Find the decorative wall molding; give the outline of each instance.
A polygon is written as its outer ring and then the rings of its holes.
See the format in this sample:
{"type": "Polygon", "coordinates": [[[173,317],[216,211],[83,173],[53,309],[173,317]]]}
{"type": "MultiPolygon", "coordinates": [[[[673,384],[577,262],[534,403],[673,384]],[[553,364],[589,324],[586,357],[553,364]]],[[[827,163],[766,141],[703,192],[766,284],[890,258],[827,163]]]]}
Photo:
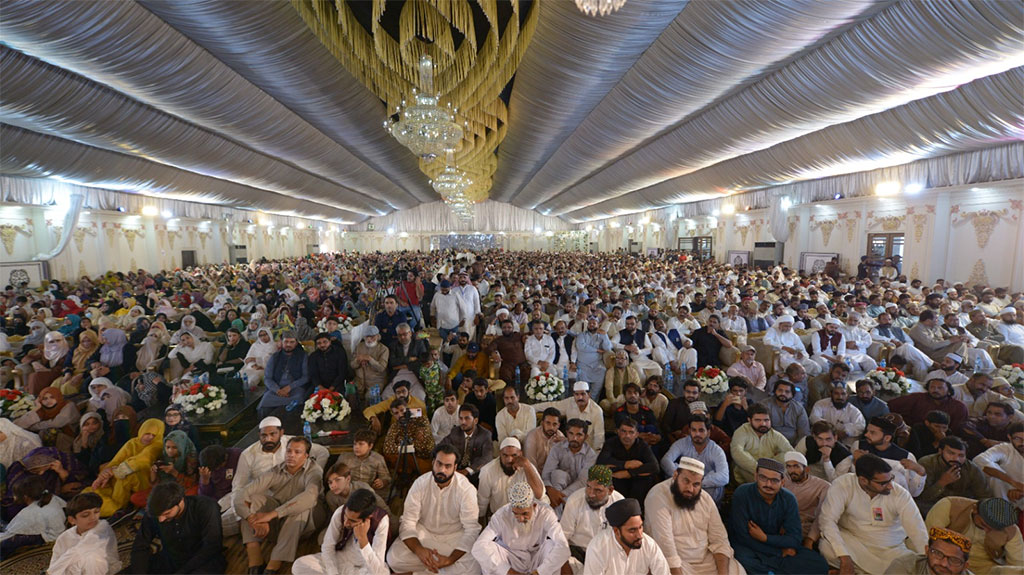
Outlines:
{"type": "Polygon", "coordinates": [[[1007,218],[1014,222],[1019,222],[1019,215],[1015,213],[1011,215],[1010,210],[1006,208],[999,210],[990,210],[984,209],[971,212],[960,212],[960,205],[955,205],[951,207],[952,224],[957,225],[969,220],[974,228],[979,248],[985,249],[994,230],[999,223],[1001,219],[1007,218]]]}
{"type": "Polygon", "coordinates": [[[7,254],[12,256],[16,237],[20,233],[30,237],[33,235],[31,220],[26,225],[4,224],[0,224],[0,239],[7,254]]]}
{"type": "Polygon", "coordinates": [[[84,251],[84,242],[86,235],[96,237],[97,235],[96,224],[94,223],[88,226],[77,226],[73,232],[72,238],[75,243],[77,251],[80,253],[84,251]]]}
{"type": "Polygon", "coordinates": [[[823,242],[825,247],[828,247],[831,235],[836,226],[840,224],[838,219],[832,219],[817,221],[815,221],[814,216],[811,216],[810,228],[813,230],[817,229],[821,231],[823,242]]]}
{"type": "Polygon", "coordinates": [[[924,231],[928,218],[928,214],[914,214],[913,217],[914,243],[921,243],[924,231]]]}

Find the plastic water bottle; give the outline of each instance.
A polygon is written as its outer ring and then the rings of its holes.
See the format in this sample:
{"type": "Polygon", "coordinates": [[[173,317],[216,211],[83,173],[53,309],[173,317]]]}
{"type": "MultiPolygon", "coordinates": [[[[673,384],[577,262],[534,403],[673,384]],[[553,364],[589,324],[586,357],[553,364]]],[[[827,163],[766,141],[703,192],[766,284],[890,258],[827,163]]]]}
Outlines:
{"type": "Polygon", "coordinates": [[[520,368],[518,365],[515,367],[514,376],[514,386],[518,387],[520,383],[520,368]]]}
{"type": "Polygon", "coordinates": [[[563,381],[566,385],[567,384],[569,380],[569,373],[568,364],[566,364],[563,368],[563,381]]]}
{"type": "Polygon", "coordinates": [[[981,373],[983,370],[981,355],[977,354],[975,357],[974,366],[974,373],[981,373]]]}
{"type": "Polygon", "coordinates": [[[370,394],[370,404],[374,405],[380,402],[381,398],[381,393],[380,386],[375,384],[371,389],[370,394]]]}
{"type": "Polygon", "coordinates": [[[310,423],[306,420],[303,425],[303,434],[308,441],[312,442],[312,432],[310,423]]]}
{"type": "Polygon", "coordinates": [[[243,390],[253,391],[254,387],[250,387],[248,374],[244,372],[242,374],[243,390]]]}
{"type": "Polygon", "coordinates": [[[878,363],[879,367],[884,368],[886,367],[887,363],[885,359],[880,359],[878,363]]]}
{"type": "Polygon", "coordinates": [[[681,392],[681,384],[687,380],[687,370],[688,368],[686,362],[680,362],[681,375],[677,383],[678,383],[680,388],[675,394],[680,396],[681,392]]]}
{"type": "Polygon", "coordinates": [[[293,399],[288,405],[287,404],[286,411],[290,412],[295,410],[299,405],[301,400],[297,399],[293,399]]]}
{"type": "Polygon", "coordinates": [[[664,382],[663,388],[674,393],[674,375],[671,369],[671,365],[667,362],[663,368],[663,372],[664,376],[663,378],[664,382]]]}

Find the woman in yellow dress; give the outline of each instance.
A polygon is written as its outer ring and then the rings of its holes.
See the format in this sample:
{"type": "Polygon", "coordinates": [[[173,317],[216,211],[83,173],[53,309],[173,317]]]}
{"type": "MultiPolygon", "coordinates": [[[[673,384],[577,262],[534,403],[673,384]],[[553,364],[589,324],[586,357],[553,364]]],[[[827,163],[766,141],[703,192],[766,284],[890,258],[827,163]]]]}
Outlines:
{"type": "Polygon", "coordinates": [[[133,493],[150,489],[150,468],[160,456],[163,446],[164,423],[159,419],[147,419],[140,427],[136,438],[129,440],[118,452],[110,462],[101,466],[100,474],[87,491],[93,491],[102,497],[101,517],[109,517],[128,504],[133,493]]]}

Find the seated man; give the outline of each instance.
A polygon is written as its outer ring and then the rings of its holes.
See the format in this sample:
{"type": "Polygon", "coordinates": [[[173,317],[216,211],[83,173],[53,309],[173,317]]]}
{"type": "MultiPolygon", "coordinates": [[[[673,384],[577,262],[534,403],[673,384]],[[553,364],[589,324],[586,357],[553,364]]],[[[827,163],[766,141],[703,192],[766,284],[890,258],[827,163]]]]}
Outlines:
{"type": "Polygon", "coordinates": [[[915,458],[919,459],[938,451],[938,443],[949,434],[949,415],[944,412],[936,410],[928,413],[924,422],[916,424],[910,427],[910,431],[905,448],[914,454],[915,458]]]}
{"type": "MultiPolygon", "coordinates": [[[[753,403],[746,397],[750,386],[743,377],[730,377],[728,381],[728,390],[717,410],[714,419],[715,423],[723,429],[727,434],[731,435],[748,421],[748,409],[753,403]]],[[[684,395],[690,390],[690,381],[684,384],[684,395]]],[[[696,381],[691,380],[695,388],[699,390],[699,385],[696,381]]]]}
{"type": "Polygon", "coordinates": [[[663,367],[651,359],[654,347],[647,334],[647,332],[640,328],[636,316],[630,315],[625,318],[625,327],[619,331],[617,337],[612,338],[613,348],[617,351],[624,351],[628,353],[628,360],[638,373],[646,373],[652,375],[662,375],[663,367]]]}
{"type": "Polygon", "coordinates": [[[975,458],[974,462],[987,475],[991,478],[992,489],[996,496],[1005,498],[1014,503],[1018,510],[1024,510],[1024,423],[1017,422],[1010,425],[1008,431],[1010,442],[1002,443],[990,448],[975,458]]]}
{"type": "Polygon", "coordinates": [[[600,405],[605,414],[609,414],[625,403],[624,390],[626,384],[631,383],[639,385],[642,377],[636,367],[629,363],[628,353],[624,350],[617,350],[614,355],[614,366],[606,371],[604,380],[605,394],[605,399],[601,400],[600,405]]]}
{"type": "MultiPolygon", "coordinates": [[[[463,406],[468,405],[473,405],[479,410],[479,423],[490,432],[492,436],[495,434],[496,418],[497,412],[495,394],[491,391],[492,381],[477,376],[472,383],[472,393],[466,395],[462,402],[463,406]]],[[[502,380],[493,380],[500,384],[502,380]]]]}
{"type": "Polygon", "coordinates": [[[652,450],[658,450],[658,446],[661,441],[661,437],[657,420],[652,410],[645,406],[641,405],[640,400],[641,391],[639,386],[629,382],[624,388],[625,403],[614,411],[613,420],[616,424],[624,418],[630,418],[637,422],[640,439],[652,447],[652,450]]]}
{"type": "Polygon", "coordinates": [[[875,396],[874,384],[871,380],[865,379],[856,381],[855,388],[856,395],[849,398],[849,403],[858,409],[863,416],[865,422],[873,418],[889,414],[888,404],[875,396]]]}
{"type": "Polygon", "coordinates": [[[979,500],[956,496],[950,496],[939,500],[928,513],[925,520],[926,528],[947,528],[962,534],[971,542],[973,548],[970,561],[971,572],[979,574],[1004,574],[1024,570],[1024,544],[1019,527],[1015,523],[1016,511],[1011,503],[1002,498],[991,498],[979,500]]]}
{"type": "Polygon", "coordinates": [[[231,505],[231,499],[232,479],[236,471],[242,452],[239,448],[226,448],[217,444],[205,447],[199,454],[199,481],[198,494],[208,497],[218,501],[222,510],[231,505]]]}
{"type": "Polygon", "coordinates": [[[959,429],[965,424],[968,418],[967,408],[964,404],[953,397],[952,385],[945,380],[931,377],[925,384],[926,391],[907,394],[890,400],[889,405],[891,412],[900,414],[903,418],[905,423],[910,426],[923,422],[928,412],[935,411],[942,411],[948,414],[950,418],[950,428],[959,429]]]}
{"type": "Polygon", "coordinates": [[[815,403],[811,411],[810,418],[811,423],[824,420],[831,424],[839,440],[850,446],[863,433],[866,423],[863,415],[859,409],[848,402],[849,395],[846,386],[832,387],[830,398],[822,399],[815,403]]]}
{"type": "Polygon", "coordinates": [[[506,496],[510,487],[517,483],[524,483],[530,486],[534,491],[533,497],[547,503],[547,498],[539,471],[524,457],[519,442],[514,438],[507,438],[499,445],[499,457],[487,463],[480,470],[477,494],[478,504],[481,520],[494,513],[508,502],[506,496]]]}
{"type": "Polygon", "coordinates": [[[878,325],[870,331],[872,340],[894,348],[891,352],[889,357],[903,357],[914,369],[914,373],[921,378],[928,370],[933,363],[931,358],[917,348],[911,338],[899,327],[893,324],[891,314],[884,312],[877,317],[878,325]]]}
{"type": "Polygon", "coordinates": [[[414,396],[410,396],[409,383],[401,380],[394,382],[393,387],[394,395],[384,399],[378,403],[367,407],[363,411],[363,415],[370,425],[374,432],[380,435],[382,431],[390,426],[390,412],[391,402],[396,398],[402,398],[408,401],[408,407],[412,409],[421,409],[425,414],[426,406],[422,400],[414,396]]]}
{"type": "Polygon", "coordinates": [[[846,462],[852,453],[843,444],[838,442],[831,424],[826,421],[819,421],[811,425],[811,434],[797,442],[796,451],[806,456],[809,473],[812,475],[830,482],[834,480],[837,475],[837,468],[846,462]]]}
{"type": "Polygon", "coordinates": [[[699,461],[702,465],[702,486],[717,504],[721,499],[730,478],[726,454],[722,448],[709,437],[709,419],[704,413],[697,413],[692,416],[688,427],[690,435],[675,441],[661,460],[661,466],[665,475],[672,476],[676,471],[679,460],[684,457],[699,461]]]}
{"type": "Polygon", "coordinates": [[[835,318],[830,318],[824,321],[826,326],[811,335],[811,359],[823,370],[828,369],[831,365],[844,363],[847,347],[847,341],[841,329],[842,322],[835,318]]]}
{"type": "Polygon", "coordinates": [[[858,459],[855,466],[856,474],[845,474],[833,482],[822,508],[819,523],[823,537],[820,543],[820,550],[831,566],[839,568],[842,573],[862,572],[881,575],[886,573],[889,565],[902,556],[924,551],[927,540],[926,531],[922,517],[909,492],[893,482],[892,467],[881,458],[870,454],[865,454],[858,459]],[[909,539],[910,549],[905,543],[909,539]]]}
{"type": "Polygon", "coordinates": [[[739,360],[732,364],[727,371],[727,375],[731,377],[743,377],[751,387],[764,391],[767,383],[765,368],[761,363],[755,360],[756,349],[749,345],[743,345],[739,347],[740,355],[739,360]]]}
{"type": "Polygon", "coordinates": [[[932,379],[942,379],[953,385],[961,385],[967,382],[969,378],[961,370],[963,363],[963,356],[953,353],[949,353],[939,360],[937,369],[932,370],[926,374],[924,379],[926,382],[932,379]]]}
{"type": "Polygon", "coordinates": [[[328,332],[318,333],[315,339],[316,350],[309,357],[309,369],[310,385],[312,389],[318,387],[335,390],[347,396],[346,385],[350,380],[350,367],[347,353],[341,342],[332,338],[328,332]]]}
{"type": "Polygon", "coordinates": [[[807,401],[806,405],[813,408],[814,404],[822,399],[831,397],[831,389],[837,386],[845,386],[847,378],[850,372],[850,367],[843,363],[836,363],[828,367],[828,371],[810,381],[807,387],[807,401]]]}
{"type": "Polygon", "coordinates": [[[875,455],[886,461],[893,469],[894,482],[908,491],[912,497],[918,496],[923,490],[927,472],[909,451],[895,443],[897,425],[887,417],[872,419],[866,427],[863,437],[854,445],[852,457],[837,467],[837,474],[848,473],[858,459],[865,454],[875,455]]]}
{"type": "MultiPolygon", "coordinates": [[[[389,381],[394,382],[398,380],[409,382],[410,395],[426,401],[426,388],[419,379],[420,367],[429,353],[427,342],[414,336],[411,326],[406,323],[401,323],[396,328],[396,338],[388,345],[388,375],[389,381]]],[[[386,398],[393,393],[388,385],[382,391],[382,397],[386,398]]]]}
{"type": "Polygon", "coordinates": [[[458,408],[459,404],[455,390],[450,388],[445,390],[443,397],[443,405],[439,406],[434,412],[431,419],[431,429],[435,444],[439,443],[450,432],[452,428],[458,425],[458,408]]]}
{"type": "Polygon", "coordinates": [[[354,379],[360,399],[366,398],[368,394],[375,386],[382,392],[388,383],[387,369],[389,356],[389,351],[387,345],[382,345],[380,331],[377,326],[371,325],[364,329],[362,340],[355,347],[354,352],[350,361],[350,365],[354,373],[354,379]]]}
{"type": "Polygon", "coordinates": [[[508,386],[502,391],[504,406],[497,414],[495,422],[498,442],[502,441],[508,437],[513,437],[521,442],[525,441],[526,436],[537,424],[536,412],[533,406],[521,404],[519,400],[519,395],[514,386],[508,386]]]}
{"type": "Polygon", "coordinates": [[[772,396],[761,401],[760,404],[766,408],[772,421],[772,429],[776,430],[784,436],[791,445],[796,443],[800,439],[809,434],[810,426],[807,413],[801,406],[792,404],[793,391],[793,385],[785,380],[779,380],[775,385],[772,396]]]}
{"type": "Polygon", "coordinates": [[[949,436],[939,442],[939,451],[921,459],[920,464],[927,472],[924,489],[916,499],[922,515],[926,515],[930,509],[939,499],[951,495],[958,495],[978,499],[992,497],[988,479],[976,465],[967,459],[966,446],[962,440],[955,436],[949,436]]]}
{"type": "Polygon", "coordinates": [[[793,330],[794,317],[787,315],[782,315],[766,333],[763,340],[765,344],[777,350],[779,354],[776,371],[784,371],[791,363],[800,363],[812,378],[822,372],[822,368],[808,356],[806,349],[799,336],[793,330]]]}
{"type": "Polygon", "coordinates": [[[548,505],[536,505],[533,488],[522,481],[510,484],[507,493],[507,503],[496,511],[473,545],[472,552],[484,575],[506,575],[510,573],[535,573],[539,575],[557,575],[570,556],[568,543],[554,511],[548,505]]]}
{"type": "Polygon", "coordinates": [[[627,498],[612,504],[606,510],[607,523],[611,528],[596,535],[587,549],[584,565],[583,575],[612,575],[635,574],[670,575],[669,566],[657,542],[643,531],[642,508],[636,499],[627,498]]]}
{"type": "Polygon", "coordinates": [[[871,335],[860,326],[862,314],[855,312],[849,312],[845,323],[841,329],[845,339],[846,348],[843,353],[845,360],[849,360],[860,371],[869,372],[875,370],[878,366],[876,361],[868,355],[868,349],[872,343],[871,335]]]}
{"type": "Polygon", "coordinates": [[[623,499],[622,495],[614,491],[611,469],[603,465],[593,465],[587,472],[585,488],[576,491],[567,498],[560,522],[569,543],[572,557],[568,562],[575,574],[581,572],[586,550],[592,539],[600,532],[609,528],[605,515],[608,506],[623,499]]]}
{"type": "Polygon", "coordinates": [[[284,462],[257,478],[243,489],[235,498],[235,511],[243,521],[240,525],[248,559],[249,573],[278,573],[282,563],[294,561],[300,537],[314,533],[313,509],[316,505],[322,488],[323,469],[308,456],[312,444],[306,437],[292,437],[287,444],[284,462]],[[276,541],[265,569],[262,560],[261,542],[271,536],[271,531],[276,531],[276,541]]]}
{"type": "Polygon", "coordinates": [[[339,506],[330,519],[321,548],[321,553],[300,557],[292,566],[292,575],[318,575],[327,574],[350,575],[389,575],[389,570],[385,561],[385,555],[391,521],[386,509],[380,506],[378,499],[370,489],[354,489],[343,505],[339,506]]]}
{"type": "Polygon", "coordinates": [[[791,444],[782,434],[772,428],[772,422],[767,409],[761,404],[750,405],[748,412],[749,422],[742,425],[734,434],[730,447],[733,463],[733,475],[738,483],[750,483],[754,478],[758,460],[764,458],[780,460],[783,455],[792,449],[791,444]]]}
{"type": "Polygon", "coordinates": [[[557,507],[562,505],[567,497],[576,491],[584,487],[587,479],[587,472],[596,462],[597,454],[586,441],[587,435],[587,423],[579,419],[568,420],[566,427],[567,440],[554,444],[546,459],[541,476],[545,486],[546,492],[552,506],[557,507]]]}
{"type": "Polygon", "coordinates": [[[467,404],[460,406],[459,414],[459,426],[453,430],[439,445],[449,445],[457,456],[456,463],[458,473],[468,477],[472,483],[476,483],[478,475],[483,466],[493,460],[492,453],[493,449],[491,432],[479,426],[479,412],[475,406],[467,404]]]}
{"type": "Polygon", "coordinates": [[[762,458],[757,461],[755,482],[740,485],[733,494],[732,507],[729,523],[729,533],[737,561],[750,573],[824,574],[828,572],[828,565],[818,553],[801,545],[801,522],[797,500],[791,492],[781,488],[785,469],[782,463],[773,459],[762,458]]]}
{"type": "Polygon", "coordinates": [[[643,388],[643,393],[641,397],[641,404],[650,408],[658,421],[661,421],[667,410],[669,401],[667,396],[662,393],[662,381],[660,376],[649,376],[645,382],[643,388]]]}
{"type": "Polygon", "coordinates": [[[148,497],[146,511],[136,533],[131,553],[131,563],[125,572],[133,574],[184,573],[206,574],[211,573],[224,573],[227,565],[223,552],[223,543],[217,503],[211,499],[199,496],[185,496],[183,487],[178,482],[164,482],[154,486],[148,497]]]}
{"type": "Polygon", "coordinates": [[[635,499],[643,497],[656,482],[658,471],[658,463],[649,445],[638,438],[638,423],[627,417],[620,421],[617,430],[617,435],[608,441],[598,456],[597,462],[612,467],[615,489],[627,497],[631,496],[635,499]]]}
{"type": "Polygon", "coordinates": [[[817,520],[822,505],[829,489],[830,483],[822,478],[813,476],[809,473],[806,456],[796,451],[786,452],[784,457],[786,473],[782,486],[793,494],[798,504],[802,531],[803,545],[810,550],[820,537],[820,531],[817,520]]]}
{"type": "Polygon", "coordinates": [[[947,529],[935,527],[928,530],[928,541],[923,552],[919,554],[905,554],[895,559],[887,568],[887,573],[915,573],[940,575],[962,575],[970,573],[967,569],[969,556],[972,546],[970,541],[961,534],[947,529]]]}
{"type": "MultiPolygon", "coordinates": [[[[477,342],[467,343],[465,353],[455,360],[449,372],[452,387],[458,387],[465,376],[473,377],[477,374],[489,375],[490,371],[490,361],[487,355],[481,351],[480,345],[477,342]],[[468,375],[471,371],[475,375],[468,375]]],[[[460,335],[460,343],[462,339],[462,335],[460,335]]]]}
{"type": "Polygon", "coordinates": [[[954,398],[967,405],[969,417],[979,417],[983,415],[988,403],[1001,401],[1004,397],[991,390],[993,380],[991,374],[980,372],[974,372],[966,383],[953,385],[954,398]]]}
{"type": "Polygon", "coordinates": [[[537,469],[544,469],[551,450],[558,443],[566,441],[565,435],[560,431],[561,415],[558,409],[549,407],[542,411],[541,424],[530,431],[527,435],[523,446],[524,454],[537,469]]]}
{"type": "Polygon", "coordinates": [[[533,377],[541,373],[551,372],[555,354],[555,342],[545,331],[545,325],[541,322],[534,322],[531,327],[531,335],[524,340],[524,351],[526,358],[530,365],[530,376],[533,377]]]}
{"type": "Polygon", "coordinates": [[[645,510],[647,531],[664,553],[670,569],[675,574],[684,573],[700,575],[715,575],[725,573],[736,575],[743,571],[733,554],[726,531],[715,502],[709,493],[701,487],[705,465],[693,458],[681,457],[672,477],[657,484],[646,497],[645,510]]]}
{"type": "Polygon", "coordinates": [[[445,575],[468,575],[479,572],[479,567],[470,552],[480,532],[479,516],[475,489],[464,476],[456,471],[458,456],[454,449],[445,443],[435,448],[432,471],[417,478],[406,497],[400,523],[399,536],[386,553],[388,565],[395,574],[444,570],[445,575]]]}
{"type": "Polygon", "coordinates": [[[267,388],[258,406],[259,417],[266,417],[275,409],[296,401],[300,404],[310,395],[308,365],[306,352],[299,344],[293,332],[286,332],[282,337],[282,348],[268,358],[265,371],[264,382],[267,388]]]}
{"type": "Polygon", "coordinates": [[[554,402],[544,402],[534,405],[535,409],[542,410],[553,407],[568,419],[578,418],[587,421],[589,425],[589,432],[588,441],[595,451],[601,450],[605,440],[604,413],[596,401],[592,400],[589,392],[590,388],[588,383],[584,381],[577,381],[573,387],[573,397],[554,402]]]}
{"type": "Polygon", "coordinates": [[[971,419],[959,433],[968,443],[968,457],[972,458],[1001,442],[1006,442],[1010,440],[1008,430],[1014,415],[1014,409],[1010,404],[1002,401],[988,403],[983,417],[971,419]]]}

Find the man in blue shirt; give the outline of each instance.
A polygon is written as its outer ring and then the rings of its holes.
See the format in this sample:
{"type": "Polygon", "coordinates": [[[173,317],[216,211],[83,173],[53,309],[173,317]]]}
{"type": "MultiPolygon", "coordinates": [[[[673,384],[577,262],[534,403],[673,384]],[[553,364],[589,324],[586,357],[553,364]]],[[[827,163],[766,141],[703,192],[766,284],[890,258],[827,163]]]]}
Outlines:
{"type": "Polygon", "coordinates": [[[861,411],[864,417],[865,421],[869,421],[875,417],[880,417],[890,413],[887,403],[874,396],[874,390],[873,383],[869,380],[863,379],[856,382],[856,396],[850,398],[849,403],[861,411]]]}
{"type": "Polygon", "coordinates": [[[828,563],[820,554],[801,545],[802,530],[798,503],[794,495],[781,487],[785,470],[783,463],[762,457],[757,463],[755,482],[743,484],[734,492],[729,522],[730,540],[736,558],[748,573],[768,573],[801,575],[824,574],[829,570],[828,563]]]}
{"type": "Polygon", "coordinates": [[[661,466],[666,475],[673,476],[680,457],[689,457],[704,464],[703,489],[709,493],[716,503],[720,503],[724,488],[728,483],[730,479],[726,455],[723,449],[714,441],[709,438],[709,420],[707,415],[698,413],[691,416],[689,423],[689,435],[674,442],[665,455],[661,460],[661,466]]]}
{"type": "Polygon", "coordinates": [[[406,314],[398,312],[398,300],[396,296],[390,294],[384,297],[383,303],[384,309],[376,314],[374,321],[374,325],[380,330],[381,341],[385,346],[389,346],[397,340],[398,326],[403,323],[407,322],[406,314]]]}
{"type": "Polygon", "coordinates": [[[807,412],[798,404],[792,403],[794,385],[790,382],[785,380],[779,380],[775,385],[772,396],[759,402],[767,408],[772,422],[772,428],[783,434],[790,443],[794,444],[800,439],[808,435],[810,431],[810,427],[807,412]]]}

